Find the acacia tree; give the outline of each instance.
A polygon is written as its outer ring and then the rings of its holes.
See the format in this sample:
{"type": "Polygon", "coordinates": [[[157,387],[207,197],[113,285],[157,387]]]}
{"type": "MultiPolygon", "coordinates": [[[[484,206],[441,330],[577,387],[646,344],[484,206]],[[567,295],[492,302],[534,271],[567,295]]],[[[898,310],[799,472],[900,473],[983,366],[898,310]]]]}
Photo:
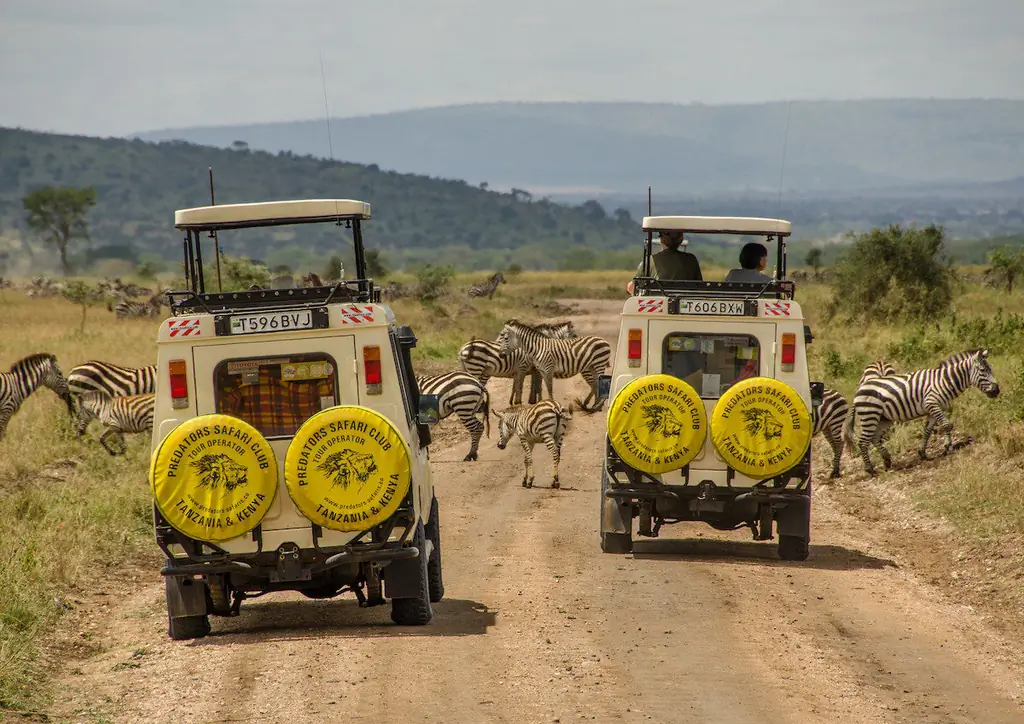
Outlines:
{"type": "Polygon", "coordinates": [[[88,227],[86,219],[88,208],[96,204],[96,192],[92,186],[82,188],[45,186],[28,194],[23,200],[27,223],[31,230],[40,234],[45,242],[55,244],[59,250],[63,274],[67,277],[70,267],[67,257],[67,249],[69,242],[76,238],[88,239],[88,227]]]}
{"type": "Polygon", "coordinates": [[[806,265],[813,268],[815,279],[819,276],[820,269],[822,265],[822,261],[823,253],[821,248],[817,247],[812,247],[807,253],[804,260],[806,265]]]}
{"type": "Polygon", "coordinates": [[[1011,293],[1015,279],[1024,273],[1024,250],[1007,246],[1000,249],[995,249],[989,253],[989,262],[991,266],[986,275],[993,285],[1005,285],[1007,293],[1011,293]]]}

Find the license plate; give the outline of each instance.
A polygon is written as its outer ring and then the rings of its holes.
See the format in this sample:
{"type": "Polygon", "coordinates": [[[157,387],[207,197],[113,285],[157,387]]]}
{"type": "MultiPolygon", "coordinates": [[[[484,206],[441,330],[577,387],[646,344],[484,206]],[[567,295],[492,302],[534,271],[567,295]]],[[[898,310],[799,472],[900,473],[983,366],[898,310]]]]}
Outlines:
{"type": "Polygon", "coordinates": [[[679,300],[679,314],[707,315],[740,316],[745,315],[745,301],[694,300],[679,300]]]}
{"type": "Polygon", "coordinates": [[[312,313],[308,310],[297,311],[246,315],[234,315],[230,317],[230,334],[237,335],[308,329],[313,329],[313,322],[312,313]]]}

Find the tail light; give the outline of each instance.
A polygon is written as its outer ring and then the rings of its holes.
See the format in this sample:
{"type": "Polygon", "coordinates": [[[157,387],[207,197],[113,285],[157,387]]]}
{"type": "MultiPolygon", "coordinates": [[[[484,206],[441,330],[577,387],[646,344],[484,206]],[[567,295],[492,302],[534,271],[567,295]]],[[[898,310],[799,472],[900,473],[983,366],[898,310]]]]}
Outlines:
{"type": "Polygon", "coordinates": [[[639,367],[642,356],[642,351],[643,335],[641,329],[630,329],[628,332],[628,343],[627,358],[629,367],[639,367]]]}
{"type": "Polygon", "coordinates": [[[783,372],[792,372],[794,369],[796,353],[796,334],[792,333],[782,333],[781,368],[783,372]]]}
{"type": "Polygon", "coordinates": [[[173,409],[181,409],[189,406],[187,369],[186,361],[182,359],[168,361],[171,403],[173,409]]]}
{"type": "Polygon", "coordinates": [[[366,393],[369,395],[377,395],[382,393],[382,372],[380,352],[380,346],[364,346],[363,351],[364,371],[366,387],[366,393]]]}

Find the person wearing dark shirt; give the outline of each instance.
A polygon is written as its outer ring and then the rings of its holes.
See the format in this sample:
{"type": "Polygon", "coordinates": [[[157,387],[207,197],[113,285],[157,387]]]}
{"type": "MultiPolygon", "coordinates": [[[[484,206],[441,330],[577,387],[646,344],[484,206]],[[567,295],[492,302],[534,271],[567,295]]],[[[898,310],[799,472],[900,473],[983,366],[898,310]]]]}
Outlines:
{"type": "Polygon", "coordinates": [[[752,242],[744,245],[740,253],[740,269],[731,269],[724,281],[731,282],[764,283],[772,281],[772,277],[762,273],[766,267],[768,251],[763,244],[752,242]]]}
{"type": "MultiPolygon", "coordinates": [[[[699,262],[694,254],[679,249],[684,239],[682,231],[662,231],[659,235],[663,250],[652,256],[652,278],[664,281],[703,281],[699,262]]],[[[636,276],[641,276],[643,272],[643,263],[638,266],[636,276]]],[[[627,285],[627,292],[633,294],[633,281],[627,285]]]]}

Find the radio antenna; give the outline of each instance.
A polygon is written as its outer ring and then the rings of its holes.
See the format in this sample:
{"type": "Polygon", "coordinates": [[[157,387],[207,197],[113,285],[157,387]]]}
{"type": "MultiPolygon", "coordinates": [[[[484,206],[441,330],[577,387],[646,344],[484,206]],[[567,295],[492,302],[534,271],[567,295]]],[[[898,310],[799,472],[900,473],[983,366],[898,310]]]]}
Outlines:
{"type": "MultiPolygon", "coordinates": [[[[223,291],[222,286],[220,259],[219,239],[216,230],[211,230],[209,237],[214,240],[215,253],[218,288],[219,293],[223,291]]],[[[211,206],[215,205],[214,184],[212,167],[208,167],[209,177],[210,198],[211,206]]]]}
{"type": "Polygon", "coordinates": [[[330,160],[334,161],[333,150],[333,146],[331,132],[330,117],[328,101],[328,96],[326,86],[325,75],[322,52],[320,54],[320,66],[325,106],[325,111],[327,132],[329,147],[330,160]]]}
{"type": "Polygon", "coordinates": [[[651,185],[648,188],[648,216],[653,216],[652,208],[651,185]]]}
{"type": "Polygon", "coordinates": [[[780,169],[780,176],[777,203],[777,208],[776,217],[778,218],[781,213],[781,199],[783,191],[783,185],[784,171],[788,145],[788,136],[790,125],[791,115],[792,99],[787,104],[787,118],[784,135],[784,139],[780,169]]]}

